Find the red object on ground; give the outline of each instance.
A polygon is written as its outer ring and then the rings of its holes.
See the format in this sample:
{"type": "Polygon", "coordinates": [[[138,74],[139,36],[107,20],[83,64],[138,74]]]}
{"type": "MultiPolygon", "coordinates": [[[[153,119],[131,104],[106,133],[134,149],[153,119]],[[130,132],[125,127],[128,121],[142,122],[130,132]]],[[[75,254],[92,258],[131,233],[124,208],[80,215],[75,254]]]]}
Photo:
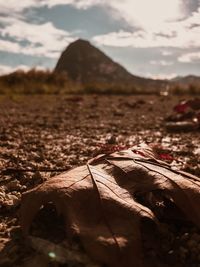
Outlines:
{"type": "Polygon", "coordinates": [[[186,101],[180,103],[174,107],[174,111],[176,111],[178,113],[185,113],[189,106],[190,106],[188,102],[186,101]]]}
{"type": "Polygon", "coordinates": [[[173,161],[174,159],[171,155],[167,154],[159,154],[159,156],[158,157],[162,160],[173,161]]]}

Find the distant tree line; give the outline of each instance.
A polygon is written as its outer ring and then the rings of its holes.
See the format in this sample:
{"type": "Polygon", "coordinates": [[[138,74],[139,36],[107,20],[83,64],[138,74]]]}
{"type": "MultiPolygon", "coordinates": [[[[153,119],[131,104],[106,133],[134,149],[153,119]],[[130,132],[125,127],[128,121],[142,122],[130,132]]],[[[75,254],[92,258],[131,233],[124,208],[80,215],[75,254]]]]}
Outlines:
{"type": "Polygon", "coordinates": [[[187,94],[192,95],[196,95],[200,94],[200,84],[192,83],[191,83],[186,86],[184,86],[180,84],[175,84],[171,85],[170,93],[171,92],[173,94],[178,95],[187,94]]]}
{"type": "Polygon", "coordinates": [[[65,90],[70,91],[73,87],[72,81],[68,77],[66,73],[57,73],[50,71],[45,71],[32,69],[27,72],[20,70],[14,72],[10,74],[6,75],[0,77],[0,94],[14,93],[19,94],[58,94],[65,90]]]}
{"type": "MultiPolygon", "coordinates": [[[[123,83],[105,83],[93,82],[87,83],[83,83],[72,81],[68,76],[66,72],[57,73],[59,72],[45,71],[32,69],[27,72],[23,71],[16,71],[8,75],[0,76],[0,94],[77,94],[93,94],[91,93],[100,94],[159,94],[163,91],[163,87],[159,90],[153,86],[148,86],[148,84],[144,90],[133,84],[123,83]]],[[[166,86],[168,93],[173,94],[200,94],[200,85],[196,84],[190,84],[188,87],[177,84],[171,84],[166,86]]]]}

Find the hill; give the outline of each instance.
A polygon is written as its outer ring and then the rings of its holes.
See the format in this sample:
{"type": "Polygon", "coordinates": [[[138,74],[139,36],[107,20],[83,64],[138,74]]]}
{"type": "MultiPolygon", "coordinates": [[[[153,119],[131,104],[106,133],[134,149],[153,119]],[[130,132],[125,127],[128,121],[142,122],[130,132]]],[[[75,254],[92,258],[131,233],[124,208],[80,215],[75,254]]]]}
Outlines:
{"type": "Polygon", "coordinates": [[[200,85],[200,78],[199,76],[191,75],[186,75],[188,76],[179,77],[181,76],[176,77],[173,79],[172,80],[173,82],[183,85],[197,84],[200,85]]]}
{"type": "Polygon", "coordinates": [[[75,81],[85,85],[98,86],[103,86],[122,87],[125,91],[128,87],[131,91],[133,89],[145,91],[157,90],[164,86],[167,82],[165,81],[149,79],[140,77],[133,75],[127,71],[124,67],[114,61],[100,50],[94,46],[88,41],[79,39],[69,45],[66,49],[61,55],[57,63],[55,68],[55,72],[66,72],[71,79],[75,81]]]}
{"type": "Polygon", "coordinates": [[[170,81],[171,86],[176,89],[174,90],[177,91],[181,93],[187,92],[191,94],[199,94],[200,92],[200,78],[199,76],[191,75],[186,75],[188,76],[180,77],[181,76],[176,77],[170,81]]]}

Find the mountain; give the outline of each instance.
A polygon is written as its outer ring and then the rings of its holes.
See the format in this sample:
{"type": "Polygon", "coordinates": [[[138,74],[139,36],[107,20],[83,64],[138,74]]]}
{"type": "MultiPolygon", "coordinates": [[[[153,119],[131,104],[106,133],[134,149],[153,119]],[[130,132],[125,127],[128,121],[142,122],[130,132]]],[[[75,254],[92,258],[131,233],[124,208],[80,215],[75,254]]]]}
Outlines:
{"type": "Polygon", "coordinates": [[[200,77],[198,76],[192,75],[188,75],[183,77],[179,76],[178,76],[171,80],[171,81],[179,84],[184,86],[188,86],[192,84],[200,85],[200,77]]]}
{"type": "Polygon", "coordinates": [[[115,62],[109,57],[102,52],[102,51],[95,47],[89,42],[85,40],[80,39],[68,45],[66,49],[61,55],[59,59],[55,68],[55,72],[66,72],[71,79],[75,81],[79,82],[83,84],[88,84],[117,85],[125,86],[129,86],[145,90],[149,88],[158,88],[167,82],[150,79],[142,78],[131,74],[123,67],[119,64],[115,62]]]}

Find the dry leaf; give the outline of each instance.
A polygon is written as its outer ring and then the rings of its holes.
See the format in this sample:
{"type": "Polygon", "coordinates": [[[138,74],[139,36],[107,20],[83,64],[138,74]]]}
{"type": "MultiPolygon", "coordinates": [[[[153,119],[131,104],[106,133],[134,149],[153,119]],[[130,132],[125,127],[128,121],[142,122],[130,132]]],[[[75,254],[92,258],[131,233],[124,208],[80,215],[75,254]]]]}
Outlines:
{"type": "MultiPolygon", "coordinates": [[[[146,266],[143,255],[142,246],[142,236],[144,234],[142,226],[144,222],[152,222],[152,226],[158,227],[161,214],[155,210],[156,205],[161,201],[166,202],[170,202],[172,206],[178,207],[183,214],[197,226],[200,226],[200,215],[199,211],[200,203],[200,179],[192,175],[182,172],[174,170],[166,163],[156,159],[151,149],[147,148],[138,149],[133,147],[130,149],[113,153],[109,155],[102,155],[90,161],[87,165],[76,168],[50,179],[34,189],[24,194],[22,198],[21,214],[22,216],[22,227],[25,234],[28,234],[31,223],[36,214],[42,205],[50,201],[54,203],[58,212],[62,213],[65,219],[67,236],[69,240],[75,235],[78,235],[88,255],[96,261],[105,264],[110,267],[141,267],[146,266]]],[[[146,239],[150,238],[147,233],[146,239]]]]}

